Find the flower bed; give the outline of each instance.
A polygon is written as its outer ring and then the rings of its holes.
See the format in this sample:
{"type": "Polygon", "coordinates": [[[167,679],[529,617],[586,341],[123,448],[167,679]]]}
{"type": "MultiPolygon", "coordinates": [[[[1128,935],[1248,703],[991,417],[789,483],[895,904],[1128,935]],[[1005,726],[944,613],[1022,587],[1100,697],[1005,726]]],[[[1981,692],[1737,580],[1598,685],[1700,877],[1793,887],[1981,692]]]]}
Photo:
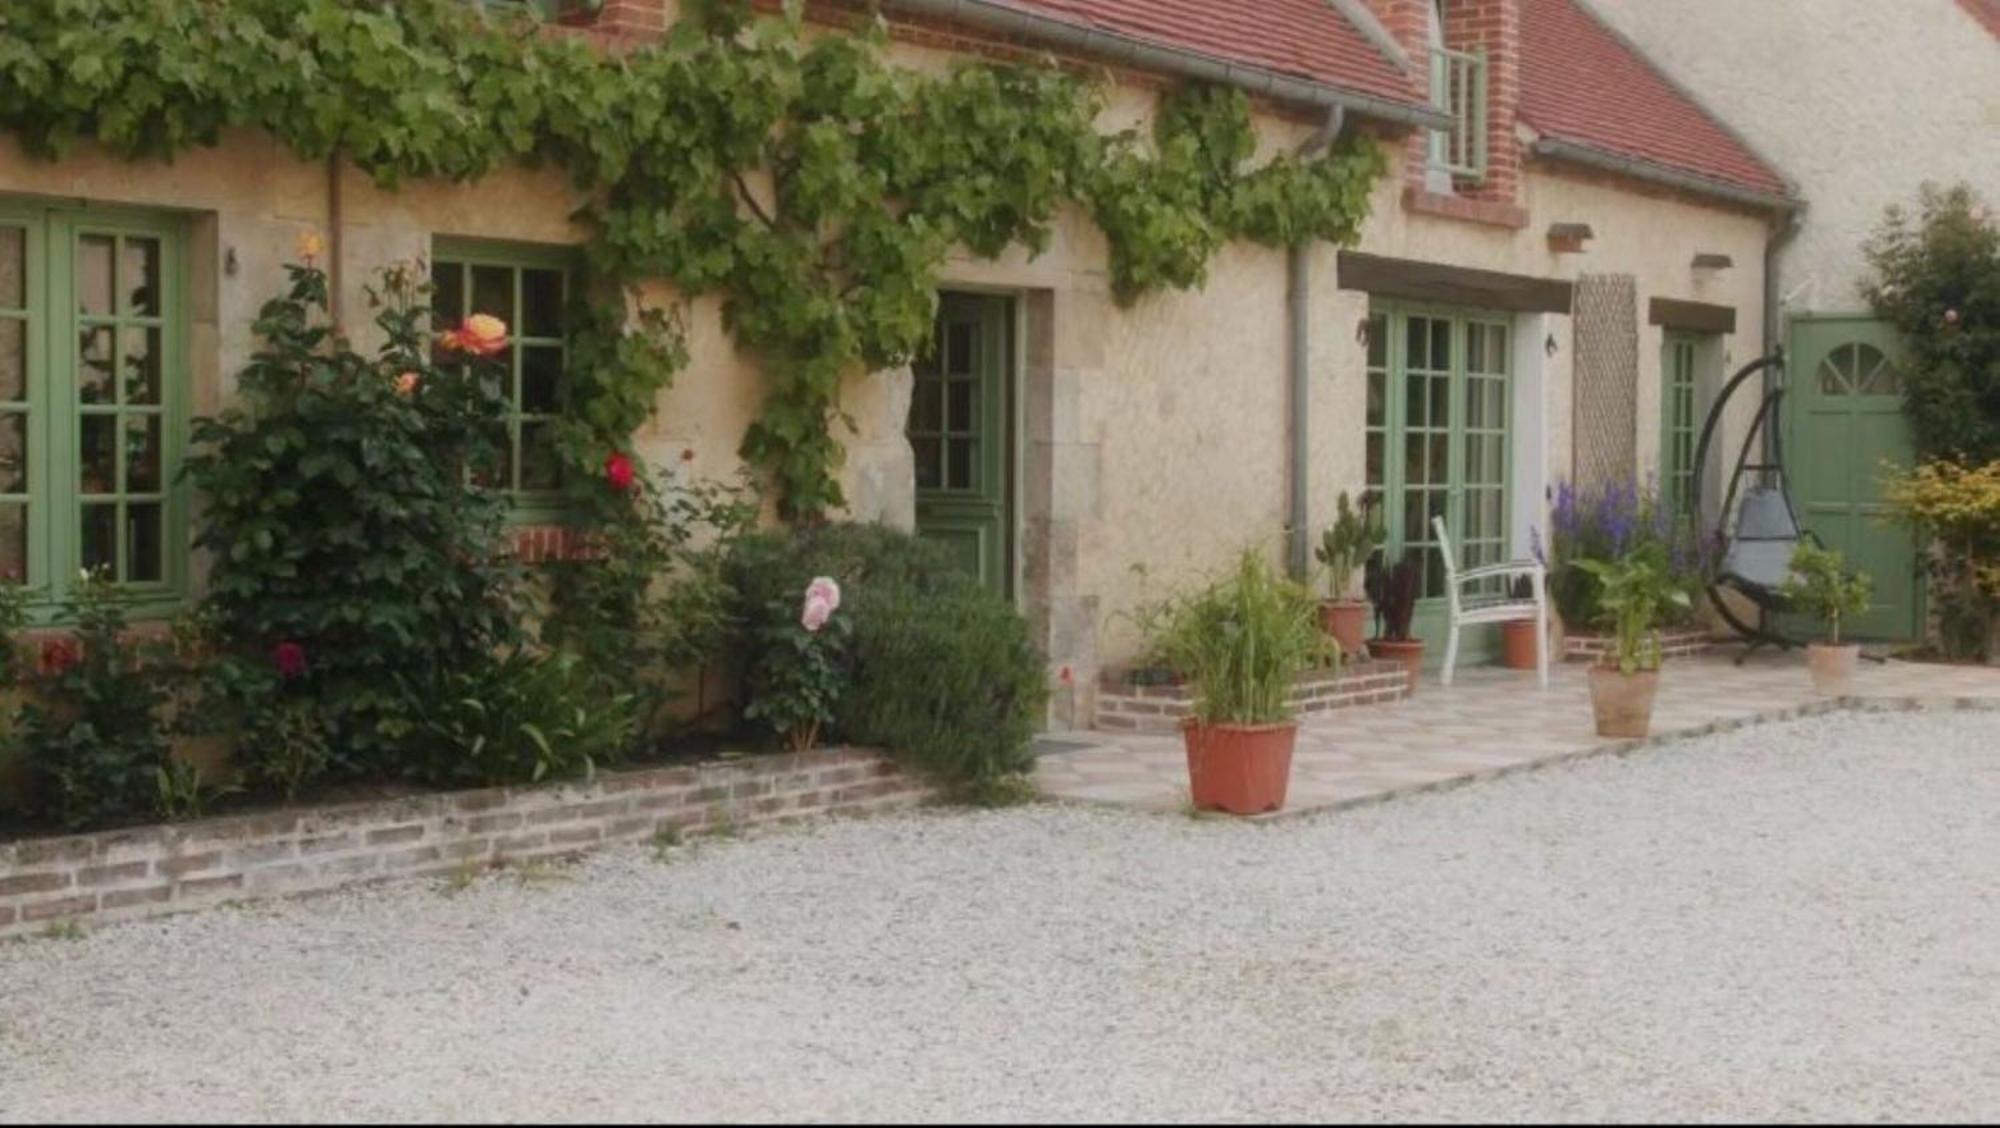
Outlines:
{"type": "Polygon", "coordinates": [[[507,863],[574,855],[606,843],[646,841],[663,832],[692,834],[827,815],[871,812],[914,806],[932,795],[929,787],[872,750],[838,749],[692,766],[603,773],[590,782],[484,789],[264,812],[0,844],[0,938],[37,932],[63,921],[96,921],[152,916],[241,899],[322,891],[369,881],[448,874],[507,863]]]}
{"type": "MultiPolygon", "coordinates": [[[[1289,704],[1295,715],[1308,716],[1348,707],[1398,701],[1408,697],[1408,676],[1402,664],[1366,660],[1348,663],[1339,671],[1313,670],[1297,678],[1289,704]]],[[[1178,732],[1181,721],[1191,711],[1192,693],[1187,685],[1173,682],[1147,683],[1128,672],[1111,674],[1100,684],[1094,725],[1099,729],[1165,733],[1178,732]]]]}

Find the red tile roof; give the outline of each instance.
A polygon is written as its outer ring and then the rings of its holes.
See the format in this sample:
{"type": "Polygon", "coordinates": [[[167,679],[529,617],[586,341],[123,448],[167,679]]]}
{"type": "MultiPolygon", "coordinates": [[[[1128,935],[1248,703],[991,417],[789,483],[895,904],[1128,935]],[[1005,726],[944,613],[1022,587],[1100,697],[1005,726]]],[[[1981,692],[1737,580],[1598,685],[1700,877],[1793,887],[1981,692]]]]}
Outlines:
{"type": "Polygon", "coordinates": [[[1959,0],[1961,6],[1990,32],[1996,36],[2000,36],[2000,0],[1959,0]]]}
{"type": "Polygon", "coordinates": [[[1396,66],[1328,0],[992,0],[995,4],[1145,42],[1416,106],[1428,104],[1409,74],[1396,66]]]}
{"type": "Polygon", "coordinates": [[[1631,158],[1758,193],[1782,194],[1788,191],[1781,176],[1666,78],[1624,40],[1572,0],[1521,0],[1521,98],[1518,115],[1542,135],[1615,156],[1631,158]]]}

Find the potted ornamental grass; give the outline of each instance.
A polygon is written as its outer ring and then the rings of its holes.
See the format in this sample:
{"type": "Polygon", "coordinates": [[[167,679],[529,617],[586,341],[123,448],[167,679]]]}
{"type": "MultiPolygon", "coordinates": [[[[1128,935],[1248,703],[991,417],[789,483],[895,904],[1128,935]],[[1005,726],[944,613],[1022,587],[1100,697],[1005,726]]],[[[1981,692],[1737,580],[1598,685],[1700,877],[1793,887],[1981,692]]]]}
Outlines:
{"type": "Polygon", "coordinates": [[[1808,644],[1807,655],[1813,685],[1819,694],[1830,697],[1844,696],[1850,691],[1860,655],[1860,644],[1841,641],[1842,620],[1865,612],[1869,607],[1873,585],[1871,576],[1846,572],[1843,554],[1801,541],[1790,560],[1791,574],[1782,591],[1792,608],[1825,624],[1825,639],[1808,644]]]}
{"type": "Polygon", "coordinates": [[[1327,572],[1328,598],[1319,604],[1321,627],[1335,638],[1345,655],[1362,654],[1367,631],[1369,607],[1367,600],[1355,596],[1354,577],[1386,540],[1386,527],[1372,495],[1365,495],[1357,508],[1345,490],[1338,495],[1336,521],[1323,534],[1314,556],[1327,572]]]}
{"type": "Polygon", "coordinates": [[[1393,566],[1382,567],[1379,559],[1371,562],[1365,586],[1375,612],[1378,628],[1376,636],[1367,641],[1368,652],[1374,658],[1402,665],[1406,669],[1409,693],[1415,693],[1423,666],[1424,642],[1413,634],[1412,624],[1423,584],[1422,561],[1415,549],[1393,566]]]}
{"type": "Polygon", "coordinates": [[[1598,736],[1640,739],[1648,735],[1662,659],[1660,624],[1687,607],[1690,596],[1672,573],[1663,551],[1650,545],[1611,561],[1587,560],[1578,562],[1598,580],[1599,624],[1611,631],[1613,646],[1603,661],[1589,669],[1589,682],[1598,736]]]}
{"type": "Polygon", "coordinates": [[[1303,671],[1338,660],[1338,647],[1317,625],[1312,591],[1277,574],[1267,559],[1255,549],[1246,549],[1230,574],[1198,592],[1169,602],[1157,619],[1156,651],[1186,682],[1192,693],[1192,713],[1183,723],[1192,802],[1197,809],[1248,815],[1278,810],[1285,804],[1297,728],[1289,706],[1295,678],[1303,671]]]}

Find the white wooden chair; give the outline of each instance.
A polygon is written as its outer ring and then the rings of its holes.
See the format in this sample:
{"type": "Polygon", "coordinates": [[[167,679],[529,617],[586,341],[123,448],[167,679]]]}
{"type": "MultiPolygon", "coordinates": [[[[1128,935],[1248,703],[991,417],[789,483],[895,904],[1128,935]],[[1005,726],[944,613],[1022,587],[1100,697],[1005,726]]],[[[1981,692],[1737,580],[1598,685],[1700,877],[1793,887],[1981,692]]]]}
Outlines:
{"type": "Polygon", "coordinates": [[[1460,570],[1455,551],[1441,516],[1432,520],[1445,572],[1449,619],[1449,636],[1441,674],[1442,685],[1451,685],[1463,626],[1532,620],[1536,625],[1537,666],[1541,687],[1548,687],[1550,676],[1546,569],[1535,560],[1524,560],[1460,570]],[[1526,601],[1513,596],[1513,580],[1524,577],[1530,581],[1530,596],[1526,601]],[[1501,592],[1470,590],[1497,580],[1506,584],[1501,592]]]}

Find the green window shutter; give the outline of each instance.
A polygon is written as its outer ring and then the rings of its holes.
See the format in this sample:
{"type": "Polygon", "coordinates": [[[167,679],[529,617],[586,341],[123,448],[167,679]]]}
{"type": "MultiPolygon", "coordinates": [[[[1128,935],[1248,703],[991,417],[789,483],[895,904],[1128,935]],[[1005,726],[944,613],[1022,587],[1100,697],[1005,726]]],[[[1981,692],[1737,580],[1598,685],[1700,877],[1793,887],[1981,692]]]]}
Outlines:
{"type": "Polygon", "coordinates": [[[575,253],[565,248],[441,238],[434,240],[432,274],[434,323],[442,329],[478,312],[499,318],[509,326],[509,347],[504,355],[503,390],[509,403],[502,462],[491,485],[508,491],[521,517],[554,516],[562,483],[554,432],[566,397],[566,310],[578,280],[575,253]]]}
{"type": "Polygon", "coordinates": [[[67,596],[80,569],[101,569],[117,583],[140,613],[177,608],[185,592],[187,566],[186,505],[177,478],[186,439],[187,373],[183,311],[184,241],[181,222],[171,217],[90,207],[56,208],[0,203],[0,576],[14,577],[38,590],[41,604],[54,605],[67,596]]]}

